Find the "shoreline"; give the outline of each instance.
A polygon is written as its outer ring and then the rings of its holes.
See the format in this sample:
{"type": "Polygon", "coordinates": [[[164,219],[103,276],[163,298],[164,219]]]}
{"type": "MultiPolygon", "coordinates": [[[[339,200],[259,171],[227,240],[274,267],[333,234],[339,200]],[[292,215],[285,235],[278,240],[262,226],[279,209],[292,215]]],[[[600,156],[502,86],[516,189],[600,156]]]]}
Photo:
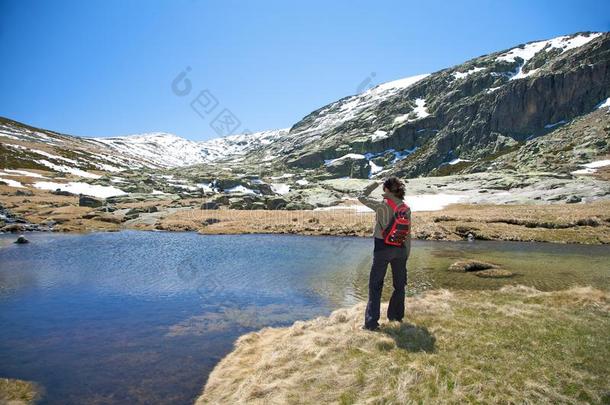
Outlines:
{"type": "MultiPolygon", "coordinates": [[[[78,206],[78,201],[66,197],[41,195],[36,199],[4,198],[2,203],[6,211],[13,213],[18,220],[25,222],[0,223],[0,229],[5,233],[20,234],[28,231],[28,224],[41,228],[40,232],[83,233],[127,230],[168,231],[191,231],[203,234],[223,235],[246,234],[282,234],[372,237],[374,212],[359,212],[355,209],[317,210],[266,210],[200,209],[201,200],[184,201],[180,206],[166,202],[124,204],[114,208],[113,212],[107,212],[100,208],[78,206]]],[[[472,239],[483,240],[605,245],[610,243],[610,200],[601,200],[588,203],[567,204],[529,205],[453,204],[436,211],[417,211],[413,213],[413,240],[436,240],[455,241],[472,239]]]]}

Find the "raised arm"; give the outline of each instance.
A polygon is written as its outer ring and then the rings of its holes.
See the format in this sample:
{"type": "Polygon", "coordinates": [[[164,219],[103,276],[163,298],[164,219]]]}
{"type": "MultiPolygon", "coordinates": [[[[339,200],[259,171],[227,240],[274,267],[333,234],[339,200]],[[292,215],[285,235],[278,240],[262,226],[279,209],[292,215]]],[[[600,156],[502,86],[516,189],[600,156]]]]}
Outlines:
{"type": "Polygon", "coordinates": [[[365,188],[360,196],[358,196],[358,200],[363,204],[368,207],[376,211],[382,205],[382,201],[374,199],[368,196],[378,187],[378,182],[374,182],[365,188]]]}

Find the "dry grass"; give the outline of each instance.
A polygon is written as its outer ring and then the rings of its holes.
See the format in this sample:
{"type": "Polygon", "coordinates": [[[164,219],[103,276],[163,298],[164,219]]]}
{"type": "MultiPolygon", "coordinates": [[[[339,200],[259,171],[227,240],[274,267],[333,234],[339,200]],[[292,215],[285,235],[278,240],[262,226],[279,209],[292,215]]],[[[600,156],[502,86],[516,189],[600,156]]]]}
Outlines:
{"type": "MultiPolygon", "coordinates": [[[[413,235],[416,239],[439,240],[463,240],[470,232],[476,239],[595,244],[610,244],[610,201],[598,201],[584,204],[526,205],[478,205],[458,204],[449,206],[440,211],[413,213],[413,235]]],[[[146,230],[197,231],[203,234],[283,233],[314,235],[371,236],[374,219],[373,213],[359,213],[352,210],[321,211],[217,210],[200,210],[201,199],[187,199],[177,202],[191,209],[163,215],[154,223],[130,223],[129,228],[146,230]],[[208,225],[208,220],[218,220],[208,225]]],[[[41,190],[33,190],[34,196],[16,196],[14,188],[0,185],[0,203],[34,223],[52,220],[58,222],[56,230],[66,232],[82,232],[98,230],[117,230],[125,228],[126,224],[114,223],[103,216],[89,217],[93,209],[78,206],[78,196],[57,196],[41,190]]],[[[134,208],[155,205],[160,209],[177,203],[168,200],[154,202],[121,204],[116,208],[134,208]]]]}
{"type": "Polygon", "coordinates": [[[610,374],[609,293],[588,287],[545,293],[527,287],[509,287],[496,291],[435,291],[407,300],[407,323],[385,323],[380,332],[362,331],[360,327],[363,321],[363,304],[336,311],[329,316],[295,324],[287,328],[269,328],[242,336],[237,342],[234,351],[220,362],[211,374],[198,404],[325,404],[494,403],[602,403],[610,400],[610,386],[606,378],[610,374]]]}
{"type": "Polygon", "coordinates": [[[0,378],[0,404],[15,405],[33,404],[41,397],[41,389],[34,383],[27,381],[18,380],[14,379],[0,378]]]}

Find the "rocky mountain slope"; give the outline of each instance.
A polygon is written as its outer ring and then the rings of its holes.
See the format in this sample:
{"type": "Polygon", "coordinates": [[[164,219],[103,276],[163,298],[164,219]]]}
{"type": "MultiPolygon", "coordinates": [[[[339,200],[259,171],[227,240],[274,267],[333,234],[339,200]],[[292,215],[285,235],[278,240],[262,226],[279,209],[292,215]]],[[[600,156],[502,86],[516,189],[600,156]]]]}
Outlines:
{"type": "Polygon", "coordinates": [[[367,177],[386,170],[407,177],[426,175],[457,159],[475,161],[491,158],[513,150],[526,140],[547,134],[555,128],[591,111],[610,96],[610,33],[582,33],[527,44],[473,59],[463,64],[428,75],[423,75],[379,86],[359,95],[344,98],[313,112],[294,125],[286,136],[263,151],[255,151],[252,155],[255,160],[264,156],[278,156],[288,167],[317,168],[334,159],[345,157],[344,166],[351,166],[357,177],[367,177]]]}

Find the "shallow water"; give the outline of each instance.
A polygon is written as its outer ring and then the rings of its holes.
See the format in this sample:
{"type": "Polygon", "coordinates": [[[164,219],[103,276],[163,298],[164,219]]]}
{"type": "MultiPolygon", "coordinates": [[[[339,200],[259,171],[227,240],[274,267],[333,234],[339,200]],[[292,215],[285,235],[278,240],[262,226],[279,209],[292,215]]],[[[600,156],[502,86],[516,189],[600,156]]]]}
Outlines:
{"type": "MultiPolygon", "coordinates": [[[[200,391],[212,367],[228,352],[238,335],[270,325],[282,325],[328,313],[335,308],[355,303],[366,298],[368,273],[371,261],[372,240],[362,238],[316,237],[277,235],[202,236],[192,233],[126,232],[82,235],[32,234],[28,245],[13,245],[14,235],[0,235],[0,376],[38,381],[46,390],[44,403],[60,404],[105,403],[191,403],[200,391]]],[[[547,290],[564,288],[575,285],[590,285],[610,289],[610,251],[609,247],[495,242],[433,242],[415,241],[409,263],[409,294],[436,287],[474,289],[497,288],[506,284],[520,283],[547,290]],[[447,265],[463,257],[489,260],[518,274],[514,279],[482,279],[470,274],[446,272],[447,265]]],[[[391,291],[389,276],[384,293],[386,299],[391,291]]]]}

